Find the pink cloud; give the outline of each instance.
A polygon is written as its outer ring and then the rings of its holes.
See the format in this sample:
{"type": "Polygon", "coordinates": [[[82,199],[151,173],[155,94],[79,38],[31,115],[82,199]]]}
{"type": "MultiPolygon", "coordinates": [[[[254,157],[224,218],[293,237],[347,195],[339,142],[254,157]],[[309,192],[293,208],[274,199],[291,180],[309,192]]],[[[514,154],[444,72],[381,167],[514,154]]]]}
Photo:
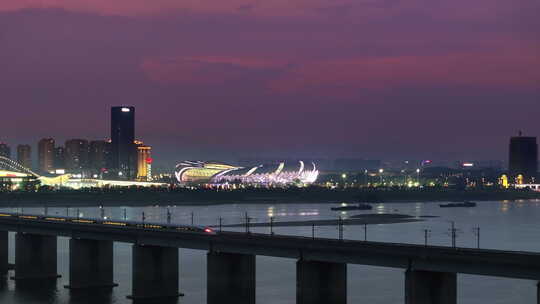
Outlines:
{"type": "Polygon", "coordinates": [[[397,87],[441,87],[458,86],[481,87],[508,87],[536,88],[540,87],[540,62],[537,55],[532,53],[519,53],[515,52],[510,54],[485,54],[481,53],[465,54],[455,54],[436,56],[405,56],[374,58],[363,58],[343,59],[305,63],[291,70],[269,84],[270,88],[276,92],[284,93],[303,92],[307,93],[352,94],[362,89],[385,89],[397,87]]]}
{"type": "Polygon", "coordinates": [[[270,1],[248,0],[230,0],[222,1],[200,0],[49,0],[1,0],[0,5],[0,11],[7,11],[37,8],[58,8],[71,11],[86,12],[108,15],[136,16],[140,15],[171,14],[178,12],[213,14],[224,14],[270,16],[307,16],[348,15],[358,22],[364,19],[390,19],[394,16],[405,13],[411,13],[428,16],[438,19],[477,19],[481,17],[493,20],[505,14],[511,14],[520,10],[538,9],[538,3],[533,0],[508,1],[504,0],[466,0],[444,1],[419,0],[405,1],[355,0],[274,0],[270,1]]]}
{"type": "Polygon", "coordinates": [[[255,73],[273,71],[256,79],[262,87],[274,93],[283,94],[301,93],[306,94],[321,94],[339,96],[352,96],[365,89],[380,90],[392,88],[404,88],[451,87],[456,86],[477,87],[540,88],[540,62],[535,52],[538,48],[532,48],[504,50],[493,52],[464,53],[422,56],[415,56],[360,57],[344,59],[314,60],[278,60],[265,57],[232,57],[226,56],[180,57],[169,59],[146,59],[140,67],[152,81],[165,84],[212,86],[228,82],[240,85],[244,82],[253,80],[255,73]]]}
{"type": "MultiPolygon", "coordinates": [[[[155,0],[151,1],[143,0],[3,0],[0,4],[0,10],[14,10],[32,8],[60,8],[72,11],[77,11],[90,12],[111,15],[137,15],[160,14],[168,14],[175,11],[182,11],[198,13],[235,14],[279,15],[283,16],[287,15],[314,14],[316,9],[337,5],[350,5],[359,1],[351,0],[296,0],[292,1],[288,0],[259,1],[253,0],[233,0],[221,1],[199,0],[155,0]]],[[[371,3],[375,0],[362,0],[367,3],[371,3]]]]}
{"type": "Polygon", "coordinates": [[[251,77],[253,72],[269,70],[274,70],[281,69],[287,66],[287,62],[263,58],[247,57],[205,56],[189,57],[163,58],[146,59],[141,65],[142,69],[152,81],[167,84],[210,85],[215,85],[230,81],[239,81],[251,77]]]}

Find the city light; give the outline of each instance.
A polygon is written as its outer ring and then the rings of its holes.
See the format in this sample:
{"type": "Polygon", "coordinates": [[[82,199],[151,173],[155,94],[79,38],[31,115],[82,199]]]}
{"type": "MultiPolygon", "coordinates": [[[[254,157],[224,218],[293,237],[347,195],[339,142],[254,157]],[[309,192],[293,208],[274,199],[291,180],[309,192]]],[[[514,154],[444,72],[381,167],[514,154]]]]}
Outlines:
{"type": "Polygon", "coordinates": [[[305,166],[304,162],[300,161],[296,165],[286,164],[285,162],[247,167],[234,166],[213,162],[191,161],[184,161],[176,166],[175,173],[177,180],[183,184],[204,184],[225,185],[237,183],[255,185],[280,185],[303,184],[313,184],[317,179],[319,172],[314,162],[309,166],[305,166]]]}

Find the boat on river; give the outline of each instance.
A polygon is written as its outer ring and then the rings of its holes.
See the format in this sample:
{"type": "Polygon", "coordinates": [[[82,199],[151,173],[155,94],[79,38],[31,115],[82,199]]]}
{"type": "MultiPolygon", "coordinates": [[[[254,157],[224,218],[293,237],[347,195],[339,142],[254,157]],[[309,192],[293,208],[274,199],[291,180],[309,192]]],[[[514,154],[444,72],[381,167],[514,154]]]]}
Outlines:
{"type": "Polygon", "coordinates": [[[456,203],[440,204],[439,206],[442,208],[462,207],[476,207],[476,203],[475,202],[465,201],[466,202],[456,203]]]}
{"type": "Polygon", "coordinates": [[[340,211],[359,210],[371,210],[373,207],[371,205],[364,203],[358,203],[360,204],[352,205],[344,205],[337,207],[331,207],[331,210],[334,211],[340,211]]]}

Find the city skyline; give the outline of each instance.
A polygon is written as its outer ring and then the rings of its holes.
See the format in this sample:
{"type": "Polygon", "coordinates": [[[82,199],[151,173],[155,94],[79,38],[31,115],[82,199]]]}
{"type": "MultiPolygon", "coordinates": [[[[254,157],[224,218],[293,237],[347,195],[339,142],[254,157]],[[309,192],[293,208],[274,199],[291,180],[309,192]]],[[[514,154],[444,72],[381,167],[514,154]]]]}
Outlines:
{"type": "Polygon", "coordinates": [[[292,303],[303,304],[394,303],[416,304],[499,303],[540,303],[540,176],[539,157],[540,119],[540,0],[271,0],[0,0],[0,288],[0,303],[132,304],[142,302],[180,304],[256,304],[292,303]]]}
{"type": "Polygon", "coordinates": [[[536,1],[522,0],[510,4],[503,1],[455,1],[443,5],[416,1],[407,5],[397,2],[374,3],[341,1],[332,4],[321,1],[269,5],[247,1],[221,3],[216,9],[200,4],[154,2],[137,5],[125,2],[111,4],[95,1],[38,1],[9,1],[0,4],[3,29],[0,80],[4,112],[9,114],[0,123],[3,132],[1,140],[12,144],[35,142],[41,138],[53,136],[60,141],[72,138],[104,139],[109,132],[106,120],[110,106],[129,103],[138,109],[138,135],[153,144],[157,162],[171,163],[185,159],[225,159],[290,155],[294,157],[354,157],[391,159],[506,159],[506,139],[521,130],[527,135],[539,136],[540,126],[534,118],[539,109],[538,19],[533,13],[538,6],[536,1]]]}
{"type": "MultiPolygon", "coordinates": [[[[270,164],[280,161],[300,160],[302,155],[308,155],[303,158],[322,161],[324,163],[332,162],[336,168],[341,166],[337,162],[344,161],[361,161],[369,163],[374,162],[379,162],[381,167],[395,167],[399,163],[403,163],[404,167],[413,165],[424,166],[423,162],[429,162],[430,166],[453,167],[460,167],[464,164],[468,163],[472,163],[475,167],[479,165],[483,168],[491,167],[496,168],[506,168],[509,164],[509,153],[507,145],[509,138],[515,137],[517,133],[506,138],[505,146],[498,146],[497,149],[502,151],[503,155],[499,158],[460,158],[456,156],[455,158],[435,158],[431,159],[411,158],[391,158],[375,157],[369,158],[362,155],[340,156],[323,156],[317,157],[312,154],[299,153],[299,154],[276,153],[272,154],[258,153],[234,155],[225,153],[221,155],[204,153],[198,154],[182,154],[185,155],[192,155],[188,159],[199,159],[212,161],[217,159],[235,164],[240,164],[244,162],[258,162],[262,161],[270,164]]],[[[75,141],[85,141],[89,145],[88,150],[92,150],[90,144],[110,141],[109,137],[102,137],[106,139],[95,139],[98,137],[84,138],[68,138],[65,140],[56,140],[60,137],[48,137],[37,139],[36,142],[20,143],[1,142],[4,147],[8,147],[11,151],[11,158],[15,161],[20,156],[17,149],[21,147],[30,147],[30,159],[26,161],[26,164],[33,164],[27,168],[41,169],[39,158],[39,141],[46,139],[51,139],[56,142],[55,150],[60,149],[65,150],[65,146],[68,142],[75,141]]],[[[152,157],[153,161],[157,161],[158,167],[160,170],[173,167],[184,160],[182,160],[169,153],[173,157],[167,158],[161,158],[156,159],[152,157]]],[[[70,167],[63,164],[57,164],[58,156],[53,161],[53,168],[63,168],[70,167]]],[[[152,146],[152,150],[156,150],[167,153],[158,147],[152,146]]],[[[136,145],[144,144],[138,139],[134,141],[136,145]]],[[[536,136],[531,135],[527,137],[538,138],[536,136]]],[[[87,166],[92,167],[89,162],[87,166]]]]}

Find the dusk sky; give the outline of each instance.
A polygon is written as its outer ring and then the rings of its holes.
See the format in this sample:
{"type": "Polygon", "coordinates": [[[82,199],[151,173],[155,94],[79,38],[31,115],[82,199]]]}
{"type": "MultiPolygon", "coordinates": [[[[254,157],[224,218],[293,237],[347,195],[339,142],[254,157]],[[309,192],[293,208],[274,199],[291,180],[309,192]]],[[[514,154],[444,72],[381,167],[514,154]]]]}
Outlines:
{"type": "Polygon", "coordinates": [[[222,0],[0,0],[0,98],[1,104],[0,139],[14,147],[20,143],[32,143],[34,150],[40,137],[55,137],[61,144],[68,138],[100,139],[109,137],[109,107],[113,105],[134,105],[137,109],[137,137],[153,147],[157,163],[168,164],[184,159],[232,159],[246,157],[349,157],[387,159],[506,159],[508,138],[522,129],[526,135],[540,135],[540,0],[408,0],[222,0]]]}

